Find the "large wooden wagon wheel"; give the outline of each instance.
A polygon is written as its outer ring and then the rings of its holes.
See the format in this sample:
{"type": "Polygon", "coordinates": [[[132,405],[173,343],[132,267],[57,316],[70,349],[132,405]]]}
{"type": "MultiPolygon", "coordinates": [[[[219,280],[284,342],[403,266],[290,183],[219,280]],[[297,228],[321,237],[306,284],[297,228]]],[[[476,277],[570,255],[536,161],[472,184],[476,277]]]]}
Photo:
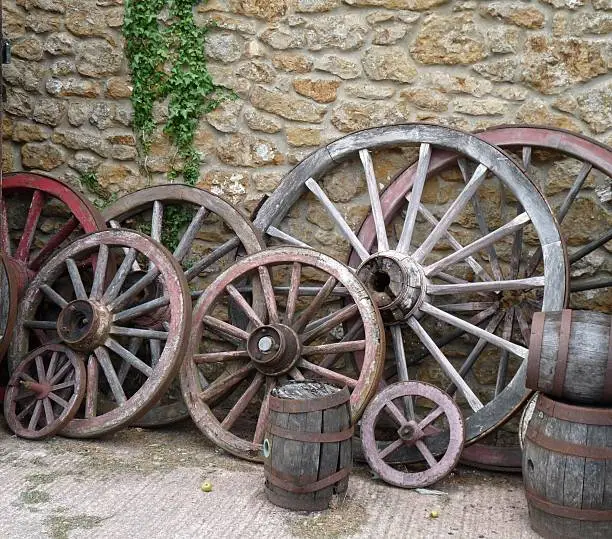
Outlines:
{"type": "Polygon", "coordinates": [[[10,343],[14,326],[16,322],[18,303],[18,288],[17,279],[11,266],[8,262],[8,257],[4,253],[0,252],[0,361],[2,361],[10,343]]]}
{"type": "Polygon", "coordinates": [[[41,439],[57,433],[69,423],[76,414],[85,394],[86,386],[86,371],[82,356],[64,345],[56,344],[48,344],[36,349],[20,362],[14,371],[9,382],[4,403],[4,413],[8,424],[12,431],[19,436],[31,439],[41,439]]]}
{"type": "MultiPolygon", "coordinates": [[[[253,227],[240,212],[223,199],[207,191],[186,185],[170,184],[144,189],[121,198],[104,211],[104,217],[111,228],[128,228],[146,233],[169,249],[180,264],[190,288],[192,298],[197,299],[214,278],[233,263],[238,255],[256,253],[264,247],[253,227]]],[[[162,400],[137,422],[138,426],[158,426],[174,422],[188,416],[188,412],[182,400],[177,382],[173,384],[162,400]]]]}
{"type": "Polygon", "coordinates": [[[384,357],[384,329],[379,314],[363,285],[346,266],[323,254],[304,248],[285,247],[260,252],[245,258],[219,276],[207,289],[194,308],[194,330],[191,337],[189,354],[181,369],[181,385],[185,401],[196,424],[218,446],[244,459],[262,461],[261,449],[268,412],[268,394],[273,387],[288,380],[318,379],[347,385],[351,393],[350,403],[353,420],[358,419],[379,383],[384,357]],[[232,301],[250,321],[247,327],[232,322],[228,314],[228,305],[232,301]]]}
{"type": "Polygon", "coordinates": [[[26,291],[20,306],[18,323],[15,329],[10,354],[20,359],[42,343],[59,342],[85,355],[87,364],[87,390],[84,404],[75,418],[63,429],[62,434],[73,437],[93,437],[119,429],[143,415],[165,392],[177,372],[186,350],[191,323],[191,301],[182,270],[172,255],[161,245],[143,234],[123,229],[102,231],[82,237],[56,255],[42,267],[26,291]]]}
{"type": "Polygon", "coordinates": [[[304,242],[304,229],[315,226],[296,222],[287,212],[310,190],[310,206],[318,205],[318,221],[339,229],[346,241],[329,237],[333,230],[320,230],[307,236],[318,250],[333,247],[344,254],[368,288],[381,309],[391,335],[394,352],[385,377],[391,380],[427,380],[455,394],[466,416],[466,442],[474,442],[507,420],[529,395],[524,387],[526,346],[519,344],[522,335],[528,336],[528,309],[556,310],[563,307],[566,297],[566,259],[557,224],[544,198],[515,163],[499,149],[469,134],[439,126],[414,124],[372,129],[349,135],[312,154],[291,171],[259,212],[254,224],[274,237],[293,243],[304,242]],[[531,251],[543,250],[544,261],[528,279],[520,277],[519,236],[524,236],[531,251]],[[380,196],[378,182],[389,183],[395,171],[404,169],[407,151],[419,153],[415,165],[396,177],[380,196]],[[453,152],[455,169],[436,166],[432,150],[453,152]],[[496,350],[495,371],[490,373],[479,358],[487,345],[496,350]],[[355,196],[351,199],[338,187],[348,185],[355,196]],[[372,212],[360,228],[360,216],[372,212]]]}
{"type": "MultiPolygon", "coordinates": [[[[444,477],[453,470],[459,460],[464,445],[464,425],[461,411],[451,397],[433,385],[414,381],[405,381],[388,386],[375,396],[364,412],[361,424],[361,436],[366,459],[371,468],[385,481],[396,486],[407,488],[414,488],[432,485],[444,477]],[[395,451],[406,446],[413,447],[421,454],[425,464],[423,469],[406,469],[404,465],[397,466],[391,457],[395,451]],[[385,419],[393,425],[393,441],[382,444],[377,442],[379,424],[384,423],[385,419]],[[441,430],[448,434],[444,450],[440,451],[438,442],[432,452],[428,444],[429,438],[441,430]]],[[[382,435],[385,436],[387,429],[382,428],[382,435]]]]}
{"type": "Polygon", "coordinates": [[[104,219],[96,208],[83,196],[62,181],[40,174],[28,172],[17,172],[3,175],[0,193],[0,249],[8,258],[8,262],[17,278],[20,296],[45,262],[63,247],[81,235],[105,229],[104,219]]]}
{"type": "MultiPolygon", "coordinates": [[[[604,144],[579,134],[556,128],[537,126],[499,126],[478,134],[479,137],[506,150],[525,156],[523,161],[530,178],[538,185],[553,208],[567,245],[570,268],[570,308],[599,310],[608,314],[612,314],[612,149],[604,144]],[[582,226],[583,230],[577,230],[577,226],[582,226]]],[[[525,268],[526,273],[532,270],[541,254],[537,251],[525,268]]]]}

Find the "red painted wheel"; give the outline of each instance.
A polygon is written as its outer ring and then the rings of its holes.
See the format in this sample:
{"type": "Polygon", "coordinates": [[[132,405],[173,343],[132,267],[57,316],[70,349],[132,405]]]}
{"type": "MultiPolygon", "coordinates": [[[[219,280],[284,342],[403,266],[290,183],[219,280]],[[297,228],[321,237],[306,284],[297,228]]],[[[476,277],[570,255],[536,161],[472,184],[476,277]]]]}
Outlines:
{"type": "Polygon", "coordinates": [[[6,254],[18,281],[20,296],[45,262],[60,250],[81,235],[105,229],[105,222],[99,211],[84,197],[64,182],[44,175],[28,172],[4,174],[0,196],[0,251],[6,254]]]}
{"type": "Polygon", "coordinates": [[[19,436],[30,439],[40,439],[48,437],[58,432],[68,424],[76,414],[85,394],[86,384],[86,374],[82,356],[65,346],[57,344],[49,344],[35,350],[19,363],[12,375],[7,388],[4,405],[5,418],[12,431],[19,436]]]}
{"type": "Polygon", "coordinates": [[[384,358],[384,332],[380,316],[363,285],[346,266],[325,255],[309,249],[287,247],[263,251],[247,257],[225,271],[207,289],[194,308],[194,329],[191,336],[189,353],[181,368],[181,384],[184,398],[194,422],[213,443],[239,457],[262,462],[261,448],[268,412],[268,395],[272,388],[289,380],[319,379],[347,385],[351,393],[350,403],[353,420],[358,420],[379,382],[384,358]],[[230,302],[243,312],[249,322],[246,326],[233,321],[228,314],[230,302]],[[360,360],[355,359],[355,352],[361,352],[360,360]]]}
{"type": "Polygon", "coordinates": [[[11,345],[10,356],[12,360],[23,357],[39,343],[60,342],[85,355],[87,363],[87,387],[85,403],[75,418],[63,429],[62,434],[73,437],[92,437],[115,431],[144,415],[164,393],[175,376],[185,355],[191,323],[191,301],[182,270],[171,254],[161,245],[145,235],[132,231],[120,229],[102,231],[82,237],[57,254],[43,266],[26,291],[20,306],[20,314],[11,345]]]}
{"type": "Polygon", "coordinates": [[[8,262],[8,258],[4,253],[0,252],[0,361],[2,361],[10,343],[17,316],[18,298],[17,294],[18,290],[17,279],[13,271],[12,267],[8,262]]]}
{"type": "MultiPolygon", "coordinates": [[[[460,457],[465,438],[464,426],[462,413],[451,397],[434,386],[426,383],[409,381],[392,384],[377,394],[365,410],[361,423],[361,436],[365,457],[371,468],[384,480],[393,485],[406,488],[414,488],[432,485],[444,477],[454,469],[460,457]],[[402,447],[410,447],[419,452],[425,463],[425,468],[418,470],[408,470],[404,465],[396,466],[392,460],[393,453],[402,447]],[[386,422],[394,425],[393,440],[385,440],[385,444],[378,444],[379,427],[386,422]],[[445,442],[441,448],[438,434],[441,430],[446,433],[445,442]],[[429,439],[433,436],[437,439],[435,447],[428,444],[429,439]]],[[[386,435],[389,429],[386,425],[382,430],[386,435]]]]}

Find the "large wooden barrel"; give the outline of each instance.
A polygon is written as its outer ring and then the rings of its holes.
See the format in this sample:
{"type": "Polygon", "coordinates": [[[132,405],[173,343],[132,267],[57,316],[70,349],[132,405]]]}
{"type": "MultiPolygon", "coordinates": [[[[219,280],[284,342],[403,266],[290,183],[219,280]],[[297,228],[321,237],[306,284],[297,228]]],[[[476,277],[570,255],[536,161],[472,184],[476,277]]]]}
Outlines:
{"type": "Polygon", "coordinates": [[[352,451],[351,438],[353,433],[349,401],[350,397],[349,390],[321,382],[294,382],[272,390],[269,400],[269,416],[264,438],[264,470],[266,482],[266,494],[271,503],[294,510],[318,511],[328,508],[333,495],[344,493],[348,486],[348,476],[352,467],[352,451]]]}
{"type": "Polygon", "coordinates": [[[531,527],[545,538],[566,539],[610,539],[612,535],[612,409],[578,406],[554,401],[540,393],[525,436],[522,467],[530,518],[531,527]]]}
{"type": "Polygon", "coordinates": [[[596,312],[564,310],[559,312],[539,312],[534,314],[532,323],[526,382],[528,388],[541,391],[551,397],[579,404],[612,404],[612,316],[596,312]]]}

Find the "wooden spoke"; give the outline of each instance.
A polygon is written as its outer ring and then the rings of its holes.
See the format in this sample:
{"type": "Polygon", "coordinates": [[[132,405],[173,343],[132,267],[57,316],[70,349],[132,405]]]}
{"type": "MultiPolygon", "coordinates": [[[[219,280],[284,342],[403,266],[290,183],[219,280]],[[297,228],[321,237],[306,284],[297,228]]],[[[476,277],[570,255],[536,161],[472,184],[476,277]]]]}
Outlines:
{"type": "Polygon", "coordinates": [[[437,225],[430,234],[414,253],[413,258],[418,262],[422,262],[436,244],[442,237],[453,221],[471,199],[486,177],[488,170],[483,164],[479,164],[471,178],[462,191],[451,204],[437,225]]]}
{"type": "Polygon", "coordinates": [[[25,406],[24,407],[21,411],[16,417],[20,421],[25,418],[28,413],[32,410],[39,401],[35,398],[33,398],[33,400],[25,406]]]}
{"type": "Polygon", "coordinates": [[[400,427],[406,425],[407,421],[405,417],[399,408],[394,404],[392,400],[385,401],[384,409],[388,414],[400,427]]]}
{"type": "Polygon", "coordinates": [[[281,240],[285,243],[295,246],[300,247],[311,248],[311,246],[284,232],[274,226],[270,226],[266,229],[266,233],[270,236],[274,237],[281,240]]]}
{"type": "Polygon", "coordinates": [[[170,302],[169,297],[163,296],[136,306],[117,313],[113,315],[113,322],[126,322],[150,312],[168,306],[170,302]]]}
{"type": "Polygon", "coordinates": [[[132,270],[132,266],[136,259],[137,253],[136,248],[130,247],[127,252],[123,261],[103,295],[101,299],[102,302],[107,303],[111,302],[116,299],[119,294],[127,276],[132,270]]]}
{"type": "Polygon", "coordinates": [[[35,431],[37,427],[39,422],[42,410],[43,404],[41,400],[37,400],[31,417],[28,426],[28,430],[35,431]]]}
{"type": "Polygon", "coordinates": [[[28,268],[32,270],[37,271],[45,262],[79,226],[79,222],[76,217],[72,216],[57,232],[46,241],[44,246],[40,250],[35,258],[28,264],[28,268]]]}
{"type": "Polygon", "coordinates": [[[40,216],[45,203],[46,196],[44,192],[39,190],[35,190],[33,195],[20,240],[14,256],[17,259],[23,261],[27,261],[40,216]]]}
{"type": "Polygon", "coordinates": [[[195,278],[205,269],[229,253],[240,247],[240,239],[236,236],[234,236],[208,254],[203,257],[184,273],[188,281],[189,281],[195,278]]]}
{"type": "Polygon", "coordinates": [[[54,393],[49,393],[48,398],[52,400],[56,403],[60,405],[64,409],[66,409],[69,405],[69,403],[54,393]]]}
{"type": "Polygon", "coordinates": [[[573,184],[566,197],[562,203],[556,215],[558,221],[561,222],[563,221],[575,199],[592,169],[592,165],[588,162],[584,162],[573,184]]]}
{"type": "Polygon", "coordinates": [[[164,207],[162,202],[158,200],[154,200],[153,204],[151,220],[151,231],[150,235],[152,239],[161,243],[162,239],[163,219],[164,207]]]}
{"type": "Polygon", "coordinates": [[[54,420],[54,416],[52,406],[50,401],[48,397],[46,397],[42,399],[45,416],[46,425],[48,426],[52,424],[54,420]]]}
{"type": "Polygon", "coordinates": [[[59,352],[56,351],[52,353],[50,361],[45,376],[46,380],[48,380],[54,375],[57,364],[57,361],[59,356],[59,352]]]}
{"type": "Polygon", "coordinates": [[[530,327],[526,317],[523,309],[521,306],[517,306],[514,311],[524,342],[527,345],[529,345],[530,337],[530,327]]]}
{"type": "Polygon", "coordinates": [[[46,382],[45,370],[42,356],[38,355],[35,359],[35,363],[37,372],[38,382],[42,383],[46,382]]]}
{"type": "Polygon", "coordinates": [[[268,323],[277,323],[280,321],[278,311],[275,295],[269,271],[266,266],[260,266],[258,269],[259,276],[268,313],[268,323]]]}
{"type": "Polygon", "coordinates": [[[370,256],[368,252],[333,203],[313,178],[309,178],[305,183],[306,186],[324,206],[340,230],[343,235],[352,246],[355,251],[362,260],[364,260],[370,256]]]}
{"type": "Polygon", "coordinates": [[[97,347],[94,351],[96,357],[102,369],[113,394],[116,403],[120,406],[126,403],[127,399],[116,372],[113,366],[107,350],[103,347],[97,347]]]}
{"type": "Polygon", "coordinates": [[[256,374],[249,386],[237,401],[235,405],[234,405],[221,423],[223,429],[230,430],[240,416],[245,410],[250,402],[257,393],[265,381],[264,375],[260,373],[256,373],[256,374]]]}
{"type": "Polygon", "coordinates": [[[304,334],[302,338],[302,343],[305,344],[313,340],[319,336],[333,329],[339,325],[357,316],[359,312],[356,304],[351,304],[341,309],[335,313],[327,320],[317,325],[310,331],[304,334]]]}
{"type": "Polygon", "coordinates": [[[472,324],[443,311],[427,303],[423,303],[421,310],[425,313],[429,314],[437,319],[464,330],[469,333],[481,338],[498,347],[508,351],[521,358],[526,359],[528,355],[527,348],[517,345],[484,330],[479,327],[472,324]]]}
{"type": "Polygon", "coordinates": [[[337,280],[333,277],[329,277],[321,289],[314,298],[313,300],[308,306],[300,315],[297,321],[292,326],[297,333],[301,333],[306,326],[319,310],[324,302],[329,296],[333,290],[337,282],[337,280]]]}
{"type": "Polygon", "coordinates": [[[116,326],[110,326],[110,334],[115,335],[120,335],[133,337],[137,337],[145,339],[153,339],[165,341],[168,337],[168,331],[158,331],[146,329],[133,328],[116,326]]]}
{"type": "Polygon", "coordinates": [[[389,249],[389,245],[380,201],[379,190],[370,154],[367,149],[361,149],[359,154],[365,174],[368,191],[376,230],[378,245],[378,251],[385,251],[389,249]]]}
{"type": "Polygon", "coordinates": [[[65,299],[48,285],[43,283],[39,288],[50,300],[61,308],[65,307],[69,303],[65,299]]]}
{"type": "Polygon", "coordinates": [[[464,247],[424,268],[424,271],[427,276],[432,276],[451,265],[463,260],[480,250],[489,246],[500,239],[522,229],[530,220],[529,216],[525,213],[521,214],[504,225],[464,247]]]}
{"type": "Polygon", "coordinates": [[[306,379],[305,378],[298,368],[294,367],[288,373],[292,378],[293,380],[300,381],[305,381],[306,379]]]}
{"type": "MultiPolygon", "coordinates": [[[[495,396],[499,395],[504,388],[507,374],[508,366],[509,352],[506,350],[502,350],[498,368],[495,392],[495,396]]],[[[504,327],[502,333],[502,338],[509,342],[512,336],[514,315],[514,309],[512,306],[506,313],[504,323],[504,327]]]]}
{"type": "MultiPolygon", "coordinates": [[[[390,329],[392,337],[392,342],[394,353],[395,361],[397,369],[398,377],[400,381],[408,381],[409,377],[401,327],[397,325],[392,325],[390,329]]],[[[403,398],[405,411],[410,419],[414,421],[415,417],[414,403],[411,396],[406,396],[403,398]]]]}
{"type": "Polygon", "coordinates": [[[285,322],[288,326],[292,324],[295,313],[299,291],[299,286],[301,278],[301,264],[294,262],[292,268],[290,284],[286,305],[285,316],[285,322]]]}
{"type": "Polygon", "coordinates": [[[153,373],[153,369],[120,344],[115,340],[109,337],[106,340],[104,344],[106,347],[114,352],[130,365],[148,377],[150,377],[153,373]]]}
{"type": "MultiPolygon", "coordinates": [[[[480,276],[482,280],[493,280],[479,262],[474,259],[470,254],[465,259],[468,264],[476,274],[480,276]]],[[[419,211],[427,221],[435,227],[439,222],[433,214],[424,206],[420,203],[419,207],[419,211]]],[[[463,247],[447,229],[445,235],[446,238],[455,251],[459,251],[463,249],[463,247]]]]}
{"type": "Polygon", "coordinates": [[[75,385],[75,381],[73,380],[70,380],[51,386],[51,391],[55,392],[64,389],[71,387],[75,385]]]}
{"type": "Polygon", "coordinates": [[[397,250],[406,254],[410,253],[413,233],[420,202],[429,167],[432,149],[430,144],[424,143],[420,145],[416,176],[413,184],[402,230],[397,246],[397,250]]]}
{"type": "Polygon", "coordinates": [[[87,299],[87,294],[80,275],[79,270],[75,261],[71,258],[66,258],[66,264],[73,287],[77,299],[87,299]]]}
{"type": "Polygon", "coordinates": [[[49,321],[31,320],[26,320],[23,322],[23,326],[29,329],[55,330],[57,325],[56,322],[49,321]]]}
{"type": "MultiPolygon", "coordinates": [[[[482,236],[488,235],[490,231],[480,204],[480,198],[477,193],[474,193],[471,200],[475,215],[482,236]]],[[[490,245],[485,249],[488,251],[490,263],[496,280],[501,280],[504,278],[494,245],[490,245]]],[[[465,183],[468,183],[470,176],[468,172],[468,166],[465,158],[458,159],[458,164],[462,174],[465,183]]]]}
{"type": "Polygon", "coordinates": [[[160,273],[158,268],[155,267],[151,269],[142,277],[125,291],[113,299],[108,305],[111,311],[115,312],[122,308],[131,298],[137,295],[154,282],[158,278],[160,273]]]}
{"type": "Polygon", "coordinates": [[[261,444],[263,441],[269,415],[269,401],[270,393],[276,386],[276,381],[273,377],[266,380],[266,393],[261,406],[253,440],[253,444],[261,444]]]}
{"type": "Polygon", "coordinates": [[[52,386],[60,382],[64,378],[71,366],[71,362],[67,360],[60,368],[47,382],[52,386]]]}
{"type": "Polygon", "coordinates": [[[154,339],[149,339],[149,345],[151,357],[151,363],[154,368],[156,366],[161,356],[161,341],[154,339]]]}
{"type": "Polygon", "coordinates": [[[99,300],[102,296],[108,265],[109,249],[107,245],[102,244],[100,246],[96,260],[93,281],[90,296],[94,300],[99,300]]]}
{"type": "Polygon", "coordinates": [[[202,225],[205,218],[209,215],[209,211],[205,207],[201,206],[192,219],[189,225],[183,234],[180,241],[173,254],[178,261],[182,262],[183,260],[190,250],[194,240],[202,225]]]}
{"type": "Polygon", "coordinates": [[[226,290],[235,303],[255,326],[255,327],[259,327],[263,325],[263,323],[257,314],[243,296],[231,283],[226,286],[226,290]]]}
{"type": "MultiPolygon", "coordinates": [[[[340,343],[350,342],[361,334],[363,333],[363,324],[361,320],[357,320],[351,327],[344,335],[339,342],[340,343]]],[[[334,353],[326,354],[323,358],[319,365],[323,367],[328,368],[332,366],[336,361],[338,357],[344,354],[341,352],[336,352],[334,353]]]]}
{"type": "Polygon", "coordinates": [[[206,403],[211,403],[217,398],[225,394],[241,382],[256,367],[250,362],[233,372],[220,377],[215,380],[209,385],[199,394],[199,398],[206,403]]]}
{"type": "Polygon", "coordinates": [[[438,418],[444,414],[444,410],[442,407],[438,406],[423,419],[418,423],[418,428],[422,430],[426,429],[426,428],[438,418]]]}
{"type": "Polygon", "coordinates": [[[572,253],[569,257],[570,264],[573,264],[577,261],[583,258],[590,253],[599,247],[603,245],[612,239],[612,227],[607,232],[600,237],[596,239],[577,250],[572,253]]]}
{"type": "Polygon", "coordinates": [[[378,455],[381,460],[383,460],[390,455],[395,451],[404,445],[404,441],[401,439],[397,439],[383,449],[379,451],[378,455]]]}
{"type": "Polygon", "coordinates": [[[427,462],[430,467],[435,467],[438,463],[434,456],[426,445],[422,440],[416,440],[415,445],[419,451],[423,456],[427,462]]]}
{"type": "Polygon", "coordinates": [[[366,344],[366,340],[354,341],[341,342],[312,346],[304,346],[302,349],[302,355],[306,356],[324,354],[334,354],[352,352],[365,350],[366,344]]]}
{"type": "Polygon", "coordinates": [[[234,361],[238,359],[248,359],[250,354],[245,350],[238,350],[236,351],[218,352],[202,353],[193,355],[193,362],[197,364],[207,363],[228,362],[234,361]]]}
{"type": "Polygon", "coordinates": [[[357,380],[312,363],[304,359],[300,359],[298,362],[298,366],[309,371],[335,382],[342,384],[346,384],[349,388],[355,388],[358,382],[357,380]]]}
{"type": "Polygon", "coordinates": [[[428,294],[434,295],[465,294],[477,292],[498,292],[506,290],[526,290],[534,288],[540,288],[545,286],[545,276],[533,277],[528,278],[502,281],[480,282],[474,283],[443,285],[437,285],[429,284],[427,290],[428,294]]]}
{"type": "Polygon", "coordinates": [[[459,312],[474,311],[478,311],[485,310],[496,304],[493,302],[472,302],[470,303],[462,303],[450,304],[436,305],[438,308],[447,312],[459,312]]]}
{"type": "MultiPolygon", "coordinates": [[[[249,333],[232,325],[208,315],[203,317],[203,324],[214,330],[221,335],[226,335],[245,342],[249,337],[249,333]]],[[[229,341],[233,343],[233,340],[229,341]]]]}
{"type": "MultiPolygon", "coordinates": [[[[450,362],[420,324],[415,318],[411,318],[407,321],[409,326],[425,346],[444,372],[453,382],[459,389],[466,399],[472,410],[477,411],[483,408],[483,404],[474,393],[462,377],[458,373],[450,362]]],[[[480,328],[476,328],[481,331],[480,328]]]]}

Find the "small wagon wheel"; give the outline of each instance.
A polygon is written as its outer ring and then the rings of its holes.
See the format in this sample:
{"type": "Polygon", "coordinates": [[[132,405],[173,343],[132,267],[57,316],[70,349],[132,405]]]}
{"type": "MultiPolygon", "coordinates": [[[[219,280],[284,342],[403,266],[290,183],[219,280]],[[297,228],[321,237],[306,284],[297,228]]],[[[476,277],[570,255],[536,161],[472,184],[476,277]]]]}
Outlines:
{"type": "MultiPolygon", "coordinates": [[[[570,293],[569,304],[571,308],[594,308],[608,314],[612,312],[612,148],[597,141],[579,134],[556,128],[533,126],[512,125],[496,127],[478,134],[480,138],[507,150],[516,151],[529,156],[527,171],[547,197],[561,226],[562,233],[566,239],[570,265],[570,293]],[[577,238],[574,230],[577,217],[585,228],[577,238]],[[587,264],[595,266],[595,271],[588,271],[587,264]]],[[[537,252],[525,270],[532,270],[542,253],[537,252]]]]}
{"type": "Polygon", "coordinates": [[[557,224],[545,200],[521,169],[502,151],[472,135],[440,126],[412,124],[372,129],[350,135],[320,149],[294,168],[264,205],[253,223],[271,236],[293,244],[305,243],[302,230],[287,212],[308,191],[319,222],[327,220],[331,227],[310,235],[318,249],[330,246],[345,253],[383,312],[391,337],[396,364],[389,363],[385,379],[409,380],[408,369],[412,380],[429,380],[457,396],[466,417],[466,443],[481,438],[509,419],[530,393],[524,388],[526,345],[517,343],[528,333],[526,318],[516,306],[524,302],[549,311],[563,307],[567,291],[566,258],[557,224]],[[543,249],[545,256],[535,275],[520,279],[517,252],[524,236],[532,250],[543,249]],[[391,175],[387,161],[376,167],[376,156],[391,147],[402,171],[379,195],[379,182],[389,182],[391,175]],[[474,370],[486,346],[496,348],[500,358],[495,373],[474,370]],[[361,226],[339,186],[350,186],[362,214],[371,212],[361,226]],[[406,169],[406,144],[419,155],[415,165],[406,169]],[[446,176],[448,164],[433,156],[451,156],[456,169],[446,176]],[[492,223],[487,222],[479,208],[486,203],[492,213],[492,223]],[[329,238],[335,226],[346,240],[329,238]]]}
{"type": "Polygon", "coordinates": [[[57,433],[71,421],[76,414],[85,394],[86,386],[86,372],[82,356],[69,348],[59,344],[49,344],[36,349],[20,362],[14,371],[9,382],[4,403],[4,411],[7,422],[12,431],[19,436],[31,439],[41,439],[57,433]]]}
{"type": "Polygon", "coordinates": [[[104,220],[99,212],[86,198],[62,181],[40,174],[27,172],[4,174],[0,196],[0,250],[8,256],[8,261],[17,277],[20,296],[44,263],[63,247],[81,235],[105,229],[104,220]]]}
{"type": "MultiPolygon", "coordinates": [[[[192,298],[197,299],[216,276],[235,262],[237,253],[251,254],[261,250],[263,245],[253,227],[240,212],[220,197],[199,188],[176,184],[169,184],[140,190],[121,198],[104,211],[104,217],[111,228],[127,228],[146,233],[169,249],[180,264],[189,284],[192,298]]],[[[169,424],[188,416],[188,412],[182,400],[177,380],[158,404],[134,425],[149,427],[169,424]]]]}
{"type": "Polygon", "coordinates": [[[432,385],[420,382],[401,382],[388,386],[375,396],[364,412],[361,423],[361,435],[365,457],[371,468],[385,481],[393,485],[406,488],[414,488],[432,485],[444,477],[454,469],[460,457],[465,438],[462,412],[450,396],[432,385]],[[416,471],[397,466],[387,460],[395,451],[405,446],[413,447],[421,454],[425,463],[425,469],[416,471]],[[387,419],[394,424],[395,440],[386,442],[382,450],[377,442],[377,425],[387,419]],[[441,450],[439,441],[432,445],[428,443],[432,435],[441,430],[447,434],[445,446],[441,450]],[[439,428],[433,428],[438,423],[439,428]]]}
{"type": "Polygon", "coordinates": [[[182,270],[174,258],[163,246],[140,233],[123,229],[102,231],[80,238],[48,261],[29,286],[20,305],[19,322],[15,329],[10,354],[16,357],[24,357],[41,342],[58,341],[87,357],[87,387],[85,403],[75,418],[63,429],[62,434],[73,437],[93,437],[117,430],[143,415],[163,394],[176,374],[185,353],[191,320],[191,301],[182,270]]]}
{"type": "Polygon", "coordinates": [[[287,247],[263,251],[247,257],[220,275],[209,287],[194,308],[194,330],[191,337],[189,353],[181,368],[181,386],[190,414],[197,425],[212,442],[235,455],[252,461],[262,461],[261,449],[268,412],[267,397],[272,388],[288,380],[320,379],[347,385],[351,392],[350,403],[353,420],[358,419],[377,386],[382,372],[384,353],[384,332],[380,316],[364,287],[349,268],[327,256],[309,249],[287,247]],[[248,328],[239,327],[229,320],[227,305],[231,300],[248,316],[248,328]],[[252,302],[247,299],[251,290],[259,289],[252,302]],[[361,352],[357,360],[353,352],[361,352]]]}
{"type": "Polygon", "coordinates": [[[18,303],[18,288],[17,279],[13,271],[12,267],[8,262],[8,257],[4,253],[0,252],[0,361],[2,361],[10,343],[14,327],[16,322],[18,303]]]}

